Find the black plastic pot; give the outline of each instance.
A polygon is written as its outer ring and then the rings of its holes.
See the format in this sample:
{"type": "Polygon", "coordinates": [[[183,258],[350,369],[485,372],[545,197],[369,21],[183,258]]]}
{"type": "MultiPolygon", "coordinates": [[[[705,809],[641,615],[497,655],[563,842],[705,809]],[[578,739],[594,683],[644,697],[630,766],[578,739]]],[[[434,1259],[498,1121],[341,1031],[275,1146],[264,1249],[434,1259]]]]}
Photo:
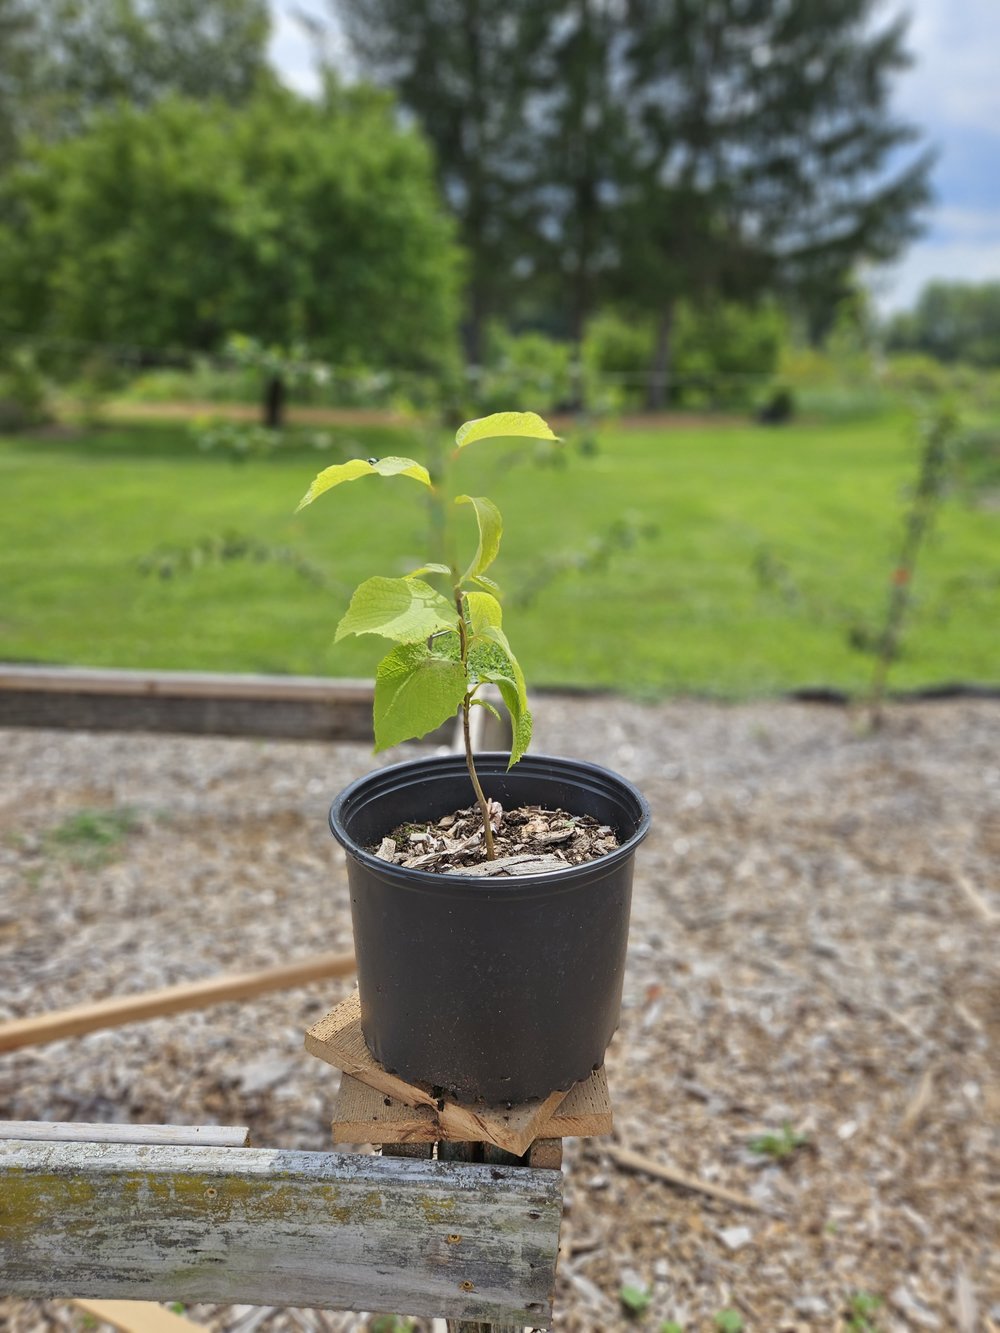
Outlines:
{"type": "Polygon", "coordinates": [[[465,1099],[518,1102],[572,1086],[600,1066],[619,1021],[629,920],[634,852],[650,827],[647,802],[629,782],[604,768],[574,760],[528,754],[508,773],[506,753],[477,755],[477,768],[484,791],[508,809],[531,803],[592,816],[615,829],[622,846],[598,860],[546,874],[507,878],[451,876],[391,865],[367,851],[401,823],[434,820],[474,802],[463,754],[423,758],[373,772],[345,789],[330,808],[330,827],[347,852],[363,1031],[370,1050],[386,1068],[411,1081],[426,1083],[465,1099]]]}

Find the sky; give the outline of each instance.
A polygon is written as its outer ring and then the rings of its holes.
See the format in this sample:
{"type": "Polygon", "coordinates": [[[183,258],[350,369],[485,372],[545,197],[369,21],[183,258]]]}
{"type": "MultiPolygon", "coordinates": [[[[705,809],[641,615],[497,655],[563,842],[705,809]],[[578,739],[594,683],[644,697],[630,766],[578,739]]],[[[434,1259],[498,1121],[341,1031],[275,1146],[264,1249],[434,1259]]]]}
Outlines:
{"type": "MultiPolygon", "coordinates": [[[[919,127],[939,155],[932,177],[935,199],[925,218],[926,231],[891,269],[871,273],[868,280],[879,308],[885,313],[911,307],[924,284],[932,279],[975,282],[1000,279],[1000,0],[911,0],[901,6],[887,0],[886,15],[905,9],[911,16],[908,45],[916,63],[896,84],[895,108],[902,117],[919,127]]],[[[293,16],[296,9],[323,18],[329,12],[322,0],[271,0],[274,17],[271,56],[286,82],[306,93],[317,87],[311,42],[293,16]]]]}

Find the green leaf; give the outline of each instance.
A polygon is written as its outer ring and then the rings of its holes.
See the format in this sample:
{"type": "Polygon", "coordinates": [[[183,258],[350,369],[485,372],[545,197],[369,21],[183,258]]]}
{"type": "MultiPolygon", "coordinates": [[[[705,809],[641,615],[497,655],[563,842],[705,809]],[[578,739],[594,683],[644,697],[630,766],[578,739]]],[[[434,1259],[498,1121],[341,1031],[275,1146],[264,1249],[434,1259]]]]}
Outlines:
{"type": "Polygon", "coordinates": [[[500,586],[493,580],[482,575],[472,577],[471,581],[490,592],[495,596],[499,598],[501,594],[500,586]]]}
{"type": "Polygon", "coordinates": [[[380,662],[376,674],[374,709],[375,748],[377,752],[407,740],[419,738],[441,725],[456,714],[463,701],[467,686],[466,672],[461,663],[432,653],[422,642],[398,645],[380,662]]]}
{"type": "Polygon", "coordinates": [[[492,594],[484,592],[471,592],[463,595],[468,613],[468,619],[474,636],[486,635],[490,629],[500,629],[502,622],[502,610],[500,604],[492,594]]]}
{"type": "Polygon", "coordinates": [[[503,718],[495,706],[487,700],[476,697],[471,700],[471,706],[477,706],[486,709],[503,725],[503,718]]]}
{"type": "Polygon", "coordinates": [[[717,1329],[722,1333],[743,1333],[745,1325],[742,1317],[738,1312],[730,1307],[719,1312],[715,1317],[714,1322],[717,1329]]]}
{"type": "Polygon", "coordinates": [[[544,440],[558,440],[544,419],[532,412],[500,412],[464,423],[456,433],[456,443],[459,449],[479,440],[502,438],[523,437],[544,440]]]}
{"type": "Polygon", "coordinates": [[[336,628],[335,643],[348,635],[375,634],[403,643],[415,643],[426,639],[436,632],[459,627],[456,607],[428,584],[416,578],[388,578],[376,576],[365,581],[356,589],[348,609],[336,628]]]}
{"type": "Polygon", "coordinates": [[[620,1289],[619,1298],[622,1304],[629,1312],[637,1315],[644,1313],[652,1302],[652,1294],[649,1290],[630,1285],[625,1285],[620,1289]]]}
{"type": "Polygon", "coordinates": [[[659,1329],[659,1333],[685,1333],[683,1328],[677,1321],[669,1320],[661,1324],[659,1329]]]}
{"type": "Polygon", "coordinates": [[[405,577],[411,579],[427,574],[438,574],[451,575],[451,570],[447,565],[436,563],[429,563],[414,570],[408,572],[405,577]]]}
{"type": "Polygon", "coordinates": [[[410,477],[429,487],[431,483],[429,473],[424,466],[409,458],[393,456],[371,460],[353,459],[341,464],[332,465],[319,473],[296,508],[296,513],[311,503],[322,494],[335,486],[367,476],[378,475],[387,477],[398,475],[410,477]]]}
{"type": "Polygon", "coordinates": [[[475,578],[481,575],[495,560],[499,551],[502,529],[502,518],[498,509],[488,498],[461,495],[456,498],[455,504],[470,504],[474,505],[479,531],[479,543],[475,557],[463,576],[463,580],[475,578]]]}
{"type": "Polygon", "coordinates": [[[532,716],[528,707],[523,674],[501,630],[488,626],[482,635],[476,638],[470,648],[470,666],[477,680],[490,682],[497,686],[511,718],[513,736],[509,769],[521,758],[529,746],[532,734],[532,716]]]}

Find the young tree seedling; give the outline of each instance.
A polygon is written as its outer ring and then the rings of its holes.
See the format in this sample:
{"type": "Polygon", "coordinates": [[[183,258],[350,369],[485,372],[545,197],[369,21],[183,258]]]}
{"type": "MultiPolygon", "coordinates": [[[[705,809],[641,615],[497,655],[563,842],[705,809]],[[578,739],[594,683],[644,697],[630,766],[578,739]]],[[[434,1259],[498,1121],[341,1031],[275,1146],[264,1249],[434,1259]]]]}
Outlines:
{"type": "MultiPolygon", "coordinates": [[[[461,712],[467,766],[482,819],[487,860],[496,859],[489,810],[476,770],[470,736],[470,714],[473,706],[493,707],[477,694],[485,683],[496,685],[513,722],[513,741],[508,768],[518,762],[530,743],[532,725],[523,674],[503,630],[499,587],[486,573],[498,555],[504,525],[498,507],[485,496],[449,495],[446,464],[437,476],[411,457],[391,457],[350,460],[321,470],[298,505],[297,512],[337,485],[371,476],[408,478],[429,489],[436,510],[449,516],[457,505],[471,507],[478,529],[478,544],[470,562],[459,561],[450,548],[450,522],[443,523],[446,564],[433,560],[401,578],[373,577],[360,584],[337,628],[335,642],[349,635],[376,634],[396,644],[377,665],[373,721],[376,752],[425,735],[461,712]],[[449,596],[439,592],[427,579],[448,579],[449,596]]],[[[505,412],[466,422],[457,431],[451,461],[472,443],[515,437],[543,440],[558,439],[544,420],[534,413],[505,412]]]]}

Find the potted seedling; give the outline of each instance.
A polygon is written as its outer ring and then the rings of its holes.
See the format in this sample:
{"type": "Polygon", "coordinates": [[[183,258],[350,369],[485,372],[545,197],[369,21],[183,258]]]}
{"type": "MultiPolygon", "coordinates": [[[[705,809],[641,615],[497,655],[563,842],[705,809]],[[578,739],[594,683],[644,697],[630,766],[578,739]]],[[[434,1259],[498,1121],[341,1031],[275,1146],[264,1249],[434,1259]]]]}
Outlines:
{"type": "MultiPolygon", "coordinates": [[[[335,486],[370,476],[402,479],[426,489],[441,513],[468,521],[470,556],[462,560],[452,551],[400,578],[373,576],[357,587],[335,637],[375,634],[394,644],[377,667],[374,706],[376,752],[427,734],[457,714],[462,717],[465,753],[419,758],[377,770],[346,788],[332,803],[330,828],[346,850],[363,1032],[372,1054],[390,1071],[465,1099],[517,1102],[569,1087],[599,1067],[619,1020],[635,850],[648,831],[649,807],[631,783],[596,764],[526,753],[532,733],[524,677],[503,628],[500,590],[488,573],[500,549],[501,513],[486,496],[449,495],[447,480],[411,458],[352,459],[319,472],[300,504],[300,509],[335,486]],[[511,753],[473,754],[468,720],[486,685],[495,686],[512,717],[511,753]]],[[[457,432],[452,460],[472,444],[511,437],[556,440],[549,426],[536,414],[507,412],[465,423],[457,432]]]]}

